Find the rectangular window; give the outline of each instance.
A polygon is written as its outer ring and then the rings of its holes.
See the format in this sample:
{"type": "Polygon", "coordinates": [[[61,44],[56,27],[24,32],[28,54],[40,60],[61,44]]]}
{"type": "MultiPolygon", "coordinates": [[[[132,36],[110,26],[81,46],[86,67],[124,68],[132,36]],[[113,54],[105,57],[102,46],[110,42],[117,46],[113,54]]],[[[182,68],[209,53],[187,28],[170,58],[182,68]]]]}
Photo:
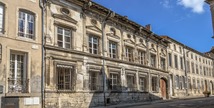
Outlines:
{"type": "Polygon", "coordinates": [[[192,73],[195,73],[194,63],[192,61],[191,65],[192,69],[192,73]]]}
{"type": "Polygon", "coordinates": [[[199,74],[199,71],[197,63],[196,66],[196,74],[199,74]]]}
{"type": "Polygon", "coordinates": [[[145,91],[146,91],[146,77],[140,77],[139,80],[140,85],[139,83],[140,86],[140,90],[145,91]]]}
{"type": "Polygon", "coordinates": [[[134,74],[129,74],[126,76],[127,80],[127,85],[128,91],[132,91],[136,90],[136,86],[135,83],[136,85],[135,76],[134,74]]]}
{"type": "Polygon", "coordinates": [[[31,39],[35,39],[35,17],[32,13],[28,13],[24,11],[19,11],[19,21],[18,25],[19,23],[18,30],[18,35],[21,37],[29,38],[31,39]]]}
{"type": "Polygon", "coordinates": [[[8,80],[9,90],[7,91],[12,92],[20,92],[24,93],[28,92],[28,87],[27,70],[27,57],[25,53],[11,53],[10,56],[10,72],[8,80]]]}
{"type": "Polygon", "coordinates": [[[183,59],[184,58],[180,57],[180,68],[183,69],[183,59]]]}
{"type": "Polygon", "coordinates": [[[69,48],[67,49],[71,48],[71,31],[72,30],[61,27],[57,27],[57,42],[58,46],[64,48],[69,48]]]}
{"type": "Polygon", "coordinates": [[[190,62],[189,61],[185,62],[187,63],[187,69],[186,67],[188,74],[190,71],[190,62]]]}
{"type": "Polygon", "coordinates": [[[57,87],[58,85],[58,90],[74,90],[74,67],[72,66],[61,65],[57,65],[56,69],[58,76],[58,81],[57,85],[58,83],[57,87]]]}
{"type": "Polygon", "coordinates": [[[197,87],[199,94],[200,92],[200,88],[201,90],[200,86],[200,82],[201,81],[197,80],[197,87]]]}
{"type": "Polygon", "coordinates": [[[174,55],[175,67],[177,70],[178,68],[178,60],[177,55],[174,55]]]}
{"type": "Polygon", "coordinates": [[[125,53],[127,62],[128,61],[133,61],[133,49],[131,47],[127,47],[127,45],[125,50],[126,52],[125,53]]]}
{"type": "Polygon", "coordinates": [[[89,53],[94,54],[98,54],[99,46],[99,41],[98,37],[93,36],[89,36],[89,53]]]}
{"type": "Polygon", "coordinates": [[[99,72],[95,72],[91,71],[89,73],[89,86],[90,90],[102,90],[102,88],[100,84],[102,84],[99,82],[101,82],[99,78],[101,78],[99,76],[99,72]]]}
{"type": "Polygon", "coordinates": [[[117,43],[112,41],[109,41],[109,54],[110,58],[117,58],[117,43]]]}
{"type": "Polygon", "coordinates": [[[206,67],[204,67],[203,71],[204,69],[204,76],[206,76],[206,67]]]}
{"type": "Polygon", "coordinates": [[[180,76],[176,75],[175,80],[176,88],[179,89],[179,84],[180,80],[179,82],[179,77],[180,76]]]}
{"type": "Polygon", "coordinates": [[[4,5],[0,3],[0,33],[3,33],[4,31],[4,5]]]}
{"type": "Polygon", "coordinates": [[[158,91],[157,82],[157,77],[152,77],[152,91],[158,91]]]}
{"type": "Polygon", "coordinates": [[[162,57],[160,62],[162,63],[160,63],[161,67],[161,69],[166,70],[165,61],[164,57],[163,59],[162,57]]]}
{"type": "Polygon", "coordinates": [[[168,63],[169,61],[169,66],[172,67],[172,54],[170,52],[168,55],[168,61],[169,59],[168,63]]]}
{"type": "Polygon", "coordinates": [[[109,83],[110,87],[109,86],[110,90],[120,90],[120,83],[119,85],[120,81],[119,74],[112,73],[111,72],[109,77],[110,77],[109,83]]]}
{"type": "Polygon", "coordinates": [[[138,50],[138,59],[140,64],[145,64],[145,55],[146,55],[145,51],[138,50]]]}
{"type": "Polygon", "coordinates": [[[194,78],[193,81],[193,89],[196,89],[196,83],[194,78]]]}
{"type": "Polygon", "coordinates": [[[191,80],[192,79],[188,78],[188,89],[191,90],[192,89],[191,80]]]}
{"type": "Polygon", "coordinates": [[[156,55],[152,54],[150,56],[150,66],[152,67],[156,67],[156,55]]]}

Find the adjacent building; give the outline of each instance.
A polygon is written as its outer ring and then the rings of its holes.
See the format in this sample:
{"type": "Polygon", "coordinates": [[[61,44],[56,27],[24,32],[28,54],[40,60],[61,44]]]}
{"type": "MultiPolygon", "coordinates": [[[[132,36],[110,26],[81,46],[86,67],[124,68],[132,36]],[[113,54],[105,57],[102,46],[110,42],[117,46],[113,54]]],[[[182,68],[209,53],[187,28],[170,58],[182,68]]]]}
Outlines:
{"type": "Polygon", "coordinates": [[[1,0],[0,3],[0,97],[1,105],[0,107],[5,108],[41,108],[40,102],[41,92],[41,36],[41,10],[39,6],[39,0],[1,0]]]}

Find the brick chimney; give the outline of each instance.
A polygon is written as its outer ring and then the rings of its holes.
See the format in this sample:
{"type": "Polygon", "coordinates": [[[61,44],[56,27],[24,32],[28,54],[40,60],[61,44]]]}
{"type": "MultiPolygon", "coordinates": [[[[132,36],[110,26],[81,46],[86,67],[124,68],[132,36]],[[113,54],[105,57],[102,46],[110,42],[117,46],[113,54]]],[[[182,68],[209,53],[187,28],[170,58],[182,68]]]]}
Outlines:
{"type": "Polygon", "coordinates": [[[149,24],[145,25],[145,27],[146,29],[151,31],[152,29],[151,24],[149,24]]]}

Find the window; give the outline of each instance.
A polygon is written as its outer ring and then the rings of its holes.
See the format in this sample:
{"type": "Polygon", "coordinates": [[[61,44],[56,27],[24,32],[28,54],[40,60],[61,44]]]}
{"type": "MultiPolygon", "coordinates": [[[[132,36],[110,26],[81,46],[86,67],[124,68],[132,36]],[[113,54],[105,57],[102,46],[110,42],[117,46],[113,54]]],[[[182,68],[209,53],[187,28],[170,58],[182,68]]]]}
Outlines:
{"type": "Polygon", "coordinates": [[[57,40],[58,46],[64,48],[69,48],[67,49],[71,48],[71,31],[72,30],[61,27],[57,27],[57,40]]]}
{"type": "Polygon", "coordinates": [[[183,59],[184,58],[180,57],[180,68],[183,69],[183,59]]]}
{"type": "Polygon", "coordinates": [[[184,89],[185,85],[185,77],[184,76],[180,76],[180,89],[184,89]]]}
{"type": "Polygon", "coordinates": [[[191,52],[191,59],[193,59],[193,54],[191,52]]]}
{"type": "Polygon", "coordinates": [[[187,67],[186,67],[188,74],[190,71],[190,62],[189,61],[185,62],[187,63],[187,67]]]}
{"type": "Polygon", "coordinates": [[[58,77],[58,81],[57,85],[58,83],[57,87],[58,85],[58,90],[74,90],[74,67],[72,66],[61,65],[57,65],[56,72],[57,70],[58,77]]]}
{"type": "Polygon", "coordinates": [[[197,63],[196,66],[196,74],[199,74],[199,71],[197,63]]]}
{"type": "Polygon", "coordinates": [[[98,54],[99,45],[99,41],[97,37],[93,36],[89,36],[89,53],[94,54],[98,54]]]}
{"type": "Polygon", "coordinates": [[[10,72],[8,80],[9,90],[7,91],[12,92],[28,92],[28,86],[27,71],[26,73],[27,67],[27,55],[25,53],[15,52],[13,54],[13,51],[10,55],[10,72]]]}
{"type": "Polygon", "coordinates": [[[102,78],[99,76],[99,72],[89,71],[89,86],[90,90],[102,90],[102,88],[100,84],[100,82],[101,82],[99,78],[102,78]]]}
{"type": "Polygon", "coordinates": [[[203,74],[202,71],[202,66],[200,66],[200,74],[202,75],[203,74]]]}
{"type": "Polygon", "coordinates": [[[176,75],[175,80],[176,88],[179,89],[179,77],[180,76],[176,75]]]}
{"type": "Polygon", "coordinates": [[[168,63],[169,61],[169,66],[172,67],[172,54],[170,52],[168,55],[168,61],[169,59],[168,63]]]}
{"type": "Polygon", "coordinates": [[[192,89],[191,80],[192,79],[188,78],[188,89],[192,89]]]}
{"type": "Polygon", "coordinates": [[[203,71],[204,69],[204,76],[206,76],[206,67],[204,67],[203,71]]]}
{"type": "Polygon", "coordinates": [[[182,53],[182,49],[183,48],[179,47],[180,53],[182,53]]]}
{"type": "Polygon", "coordinates": [[[112,90],[120,90],[120,81],[119,74],[111,73],[110,72],[110,76],[108,77],[110,77],[109,84],[110,86],[108,87],[112,90]]]}
{"type": "Polygon", "coordinates": [[[193,80],[193,89],[196,89],[196,85],[194,77],[193,80]]]}
{"type": "Polygon", "coordinates": [[[175,64],[175,68],[178,69],[178,60],[177,55],[174,55],[175,64]]]}
{"type": "Polygon", "coordinates": [[[174,49],[176,52],[176,45],[174,43],[174,49]]]}
{"type": "Polygon", "coordinates": [[[4,6],[1,2],[0,4],[0,33],[3,33],[4,31],[4,6]]]}
{"type": "Polygon", "coordinates": [[[140,86],[140,90],[145,91],[146,91],[146,77],[141,77],[139,78],[140,86]]]}
{"type": "Polygon", "coordinates": [[[158,87],[157,82],[157,77],[152,77],[152,91],[158,91],[158,88],[157,85],[158,87]]]}
{"type": "Polygon", "coordinates": [[[145,51],[142,51],[138,50],[138,59],[140,64],[145,64],[145,55],[146,55],[145,51]]]}
{"type": "Polygon", "coordinates": [[[130,47],[126,46],[126,50],[125,48],[126,53],[125,51],[126,59],[128,61],[133,61],[133,49],[130,47]]]}
{"type": "Polygon", "coordinates": [[[192,61],[191,65],[192,69],[192,73],[195,73],[194,63],[192,61]]]}
{"type": "Polygon", "coordinates": [[[165,61],[164,57],[163,59],[162,57],[160,62],[162,63],[160,63],[161,67],[161,69],[166,70],[165,61]]]}
{"type": "Polygon", "coordinates": [[[152,54],[150,56],[150,66],[152,67],[156,67],[156,55],[152,54]]]}
{"type": "Polygon", "coordinates": [[[136,86],[135,83],[136,85],[135,81],[136,83],[135,79],[135,75],[133,74],[129,74],[125,77],[127,77],[127,85],[128,91],[132,91],[136,90],[136,86]]]}
{"type": "Polygon", "coordinates": [[[19,13],[19,21],[18,25],[19,23],[18,30],[18,36],[32,39],[35,39],[35,18],[34,14],[33,14],[30,12],[28,12],[20,10],[19,13]]]}
{"type": "Polygon", "coordinates": [[[117,58],[117,43],[113,42],[114,41],[109,41],[109,54],[110,58],[117,58]]]}
{"type": "Polygon", "coordinates": [[[201,89],[203,92],[204,88],[204,83],[202,79],[201,80],[201,89]]]}
{"type": "Polygon", "coordinates": [[[199,93],[200,91],[201,88],[200,87],[200,82],[198,78],[197,83],[197,88],[199,93]]]}

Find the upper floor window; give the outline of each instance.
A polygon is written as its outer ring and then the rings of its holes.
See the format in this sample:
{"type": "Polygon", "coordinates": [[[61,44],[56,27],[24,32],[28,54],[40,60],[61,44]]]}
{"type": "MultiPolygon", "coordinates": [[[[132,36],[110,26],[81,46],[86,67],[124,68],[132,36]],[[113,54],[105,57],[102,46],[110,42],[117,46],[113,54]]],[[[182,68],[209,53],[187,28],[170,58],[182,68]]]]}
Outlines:
{"type": "Polygon", "coordinates": [[[191,65],[192,69],[192,73],[195,73],[194,63],[192,61],[191,65]]]}
{"type": "Polygon", "coordinates": [[[133,49],[130,47],[126,46],[125,52],[126,50],[125,54],[127,62],[128,61],[133,61],[133,49]]]}
{"type": "Polygon", "coordinates": [[[183,59],[184,58],[180,57],[180,68],[183,69],[183,59]]]}
{"type": "Polygon", "coordinates": [[[155,54],[151,54],[150,57],[150,66],[152,67],[156,67],[156,55],[155,54]]]}
{"type": "Polygon", "coordinates": [[[71,48],[71,30],[66,28],[61,27],[57,27],[57,43],[59,47],[66,48],[71,48]]]}
{"type": "Polygon", "coordinates": [[[138,59],[140,64],[145,64],[145,55],[146,55],[145,51],[138,50],[138,59]]]}
{"type": "Polygon", "coordinates": [[[33,39],[35,39],[35,15],[32,13],[21,10],[19,12],[19,21],[18,26],[19,24],[18,29],[18,35],[22,37],[33,39]]]}
{"type": "Polygon", "coordinates": [[[174,58],[175,68],[179,69],[178,68],[178,59],[177,55],[174,55],[174,58]]]}
{"type": "Polygon", "coordinates": [[[94,36],[89,36],[89,52],[93,54],[98,54],[99,46],[99,41],[98,37],[94,36]]]}
{"type": "Polygon", "coordinates": [[[171,68],[172,66],[172,54],[170,52],[168,55],[168,62],[170,63],[168,63],[171,68]]]}
{"type": "Polygon", "coordinates": [[[3,33],[4,31],[4,6],[1,2],[0,4],[0,33],[3,33]]]}
{"type": "Polygon", "coordinates": [[[161,61],[160,65],[161,63],[161,69],[166,70],[165,61],[164,57],[163,59],[162,57],[160,63],[161,61]]]}
{"type": "Polygon", "coordinates": [[[109,54],[110,58],[117,58],[117,43],[112,41],[109,41],[109,54]]]}
{"type": "Polygon", "coordinates": [[[189,74],[190,71],[190,62],[188,61],[186,61],[187,66],[186,69],[189,74]]]}
{"type": "Polygon", "coordinates": [[[182,53],[182,47],[179,47],[180,53],[182,53]]]}
{"type": "Polygon", "coordinates": [[[174,49],[176,52],[176,45],[174,43],[174,49]]]}

